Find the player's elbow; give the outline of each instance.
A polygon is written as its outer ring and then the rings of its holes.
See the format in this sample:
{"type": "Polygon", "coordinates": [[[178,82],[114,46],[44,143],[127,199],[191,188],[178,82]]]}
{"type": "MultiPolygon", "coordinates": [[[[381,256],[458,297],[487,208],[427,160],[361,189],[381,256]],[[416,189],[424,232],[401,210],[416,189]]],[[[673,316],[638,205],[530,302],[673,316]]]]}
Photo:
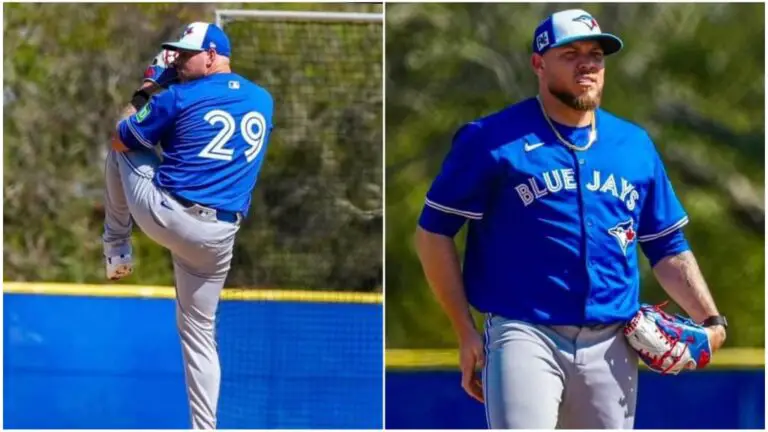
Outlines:
{"type": "Polygon", "coordinates": [[[129,148],[120,140],[119,135],[116,133],[114,133],[111,142],[111,146],[113,150],[120,152],[125,152],[129,151],[129,148]]]}

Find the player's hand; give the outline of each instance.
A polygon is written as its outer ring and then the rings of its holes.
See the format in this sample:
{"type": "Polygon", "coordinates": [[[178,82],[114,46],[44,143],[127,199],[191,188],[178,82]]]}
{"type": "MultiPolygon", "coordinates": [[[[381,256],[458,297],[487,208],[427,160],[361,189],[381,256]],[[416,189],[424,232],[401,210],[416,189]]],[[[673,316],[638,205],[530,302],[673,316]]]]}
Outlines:
{"type": "Polygon", "coordinates": [[[719,326],[706,327],[705,329],[708,335],[709,340],[711,349],[713,353],[720,349],[724,343],[726,339],[726,331],[723,326],[717,325],[719,326]]]}
{"type": "Polygon", "coordinates": [[[485,359],[484,344],[481,335],[474,329],[460,338],[460,367],[462,375],[462,387],[468,394],[479,402],[484,403],[482,381],[476,372],[476,368],[482,368],[485,363],[485,359]]]}

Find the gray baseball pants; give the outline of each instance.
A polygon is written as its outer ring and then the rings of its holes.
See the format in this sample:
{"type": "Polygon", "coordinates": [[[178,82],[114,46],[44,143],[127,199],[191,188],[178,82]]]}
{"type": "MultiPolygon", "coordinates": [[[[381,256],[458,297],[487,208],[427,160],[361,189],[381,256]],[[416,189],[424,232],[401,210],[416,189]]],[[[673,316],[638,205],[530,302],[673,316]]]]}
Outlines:
{"type": "Polygon", "coordinates": [[[132,218],[147,236],[170,251],[173,260],[176,296],[176,318],[181,344],[192,429],[215,429],[221,375],[219,359],[215,339],[215,316],[219,300],[230,266],[235,238],[240,225],[218,221],[213,210],[200,206],[184,207],[152,182],[160,157],[149,151],[133,151],[122,153],[110,149],[106,162],[105,222],[103,238],[105,255],[114,256],[131,252],[132,218]]]}
{"type": "Polygon", "coordinates": [[[633,429],[637,388],[638,357],[623,335],[623,328],[620,324],[591,327],[534,325],[489,314],[485,323],[486,361],[482,376],[487,420],[490,429],[633,429]]]}

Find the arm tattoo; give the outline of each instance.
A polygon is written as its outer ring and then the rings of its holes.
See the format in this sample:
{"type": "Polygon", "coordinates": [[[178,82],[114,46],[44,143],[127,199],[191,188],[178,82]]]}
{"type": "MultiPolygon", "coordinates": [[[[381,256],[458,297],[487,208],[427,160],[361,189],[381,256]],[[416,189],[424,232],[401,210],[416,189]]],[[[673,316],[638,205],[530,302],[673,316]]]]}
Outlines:
{"type": "Polygon", "coordinates": [[[701,277],[697,263],[693,255],[689,252],[683,252],[675,257],[679,262],[680,271],[688,287],[696,290],[696,284],[697,282],[705,288],[706,288],[706,284],[702,277],[701,277]]]}
{"type": "Polygon", "coordinates": [[[659,282],[672,299],[686,311],[695,321],[700,322],[710,316],[719,314],[694,255],[689,250],[664,259],[657,264],[654,271],[659,282]]]}

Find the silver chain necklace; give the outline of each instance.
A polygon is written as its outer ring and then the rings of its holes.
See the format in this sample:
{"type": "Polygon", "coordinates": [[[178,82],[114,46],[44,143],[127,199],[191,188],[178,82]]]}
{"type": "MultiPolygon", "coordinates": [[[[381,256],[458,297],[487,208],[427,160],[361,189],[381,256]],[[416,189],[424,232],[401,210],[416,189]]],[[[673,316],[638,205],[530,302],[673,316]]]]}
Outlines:
{"type": "Polygon", "coordinates": [[[556,136],[562,144],[571,149],[577,151],[584,151],[588,149],[595,142],[597,138],[597,134],[595,122],[595,117],[596,115],[593,111],[593,116],[591,122],[591,128],[589,136],[589,140],[587,144],[583,146],[577,146],[573,144],[567,140],[563,137],[561,135],[555,127],[547,114],[545,110],[542,102],[539,96],[536,97],[543,115],[545,119],[556,136]]]}

